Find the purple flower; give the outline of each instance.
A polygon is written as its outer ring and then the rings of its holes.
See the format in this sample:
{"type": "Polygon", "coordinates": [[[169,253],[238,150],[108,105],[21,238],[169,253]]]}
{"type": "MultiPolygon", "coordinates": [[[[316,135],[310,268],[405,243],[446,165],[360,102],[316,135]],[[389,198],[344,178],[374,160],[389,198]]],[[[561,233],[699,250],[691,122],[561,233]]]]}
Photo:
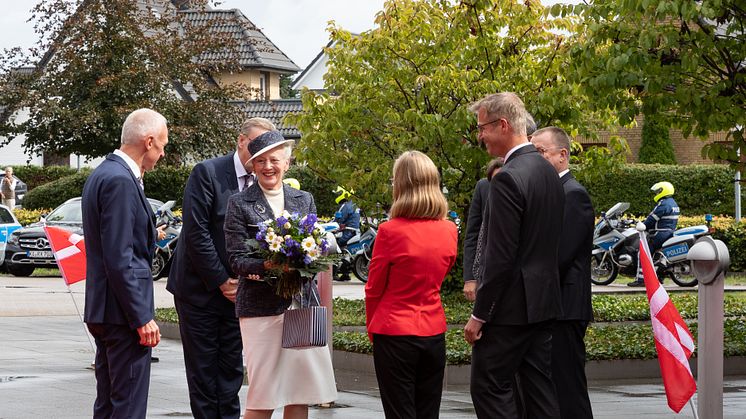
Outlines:
{"type": "Polygon", "coordinates": [[[307,266],[311,264],[313,262],[310,256],[306,255],[305,255],[303,259],[304,264],[307,266]]]}

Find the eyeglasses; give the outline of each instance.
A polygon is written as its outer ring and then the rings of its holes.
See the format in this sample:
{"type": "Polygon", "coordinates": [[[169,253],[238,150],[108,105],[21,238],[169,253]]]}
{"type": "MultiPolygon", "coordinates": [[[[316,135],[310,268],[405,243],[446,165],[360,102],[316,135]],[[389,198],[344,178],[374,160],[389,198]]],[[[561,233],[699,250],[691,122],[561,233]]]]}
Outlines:
{"type": "Polygon", "coordinates": [[[486,126],[493,124],[500,121],[503,118],[498,118],[498,119],[482,124],[478,124],[477,126],[477,130],[479,133],[483,132],[486,126]]]}

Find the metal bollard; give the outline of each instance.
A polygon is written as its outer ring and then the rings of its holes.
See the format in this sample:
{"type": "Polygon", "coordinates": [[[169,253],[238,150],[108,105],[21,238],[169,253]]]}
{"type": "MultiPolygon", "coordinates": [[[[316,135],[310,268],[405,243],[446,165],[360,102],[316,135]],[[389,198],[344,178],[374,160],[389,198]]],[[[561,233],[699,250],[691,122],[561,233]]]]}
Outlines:
{"type": "Polygon", "coordinates": [[[723,350],[724,328],[724,279],[730,262],[728,249],[722,241],[713,239],[709,236],[704,236],[693,245],[686,257],[692,261],[694,272],[700,284],[698,288],[698,346],[697,369],[697,412],[699,417],[705,419],[723,419],[723,350]]]}

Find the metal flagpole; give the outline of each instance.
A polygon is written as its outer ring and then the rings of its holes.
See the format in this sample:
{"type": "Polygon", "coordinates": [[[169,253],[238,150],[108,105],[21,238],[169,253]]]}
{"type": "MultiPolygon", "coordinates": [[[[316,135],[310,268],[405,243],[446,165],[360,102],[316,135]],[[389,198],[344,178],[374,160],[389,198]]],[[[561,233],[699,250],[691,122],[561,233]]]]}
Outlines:
{"type": "Polygon", "coordinates": [[[695,407],[692,400],[693,398],[693,397],[689,399],[689,404],[692,410],[694,417],[694,419],[698,419],[697,409],[695,407]]]}
{"type": "Polygon", "coordinates": [[[90,344],[92,350],[94,354],[94,356],[96,352],[95,347],[92,341],[87,329],[86,329],[83,317],[79,309],[76,301],[74,297],[71,289],[69,285],[67,285],[67,288],[73,302],[82,324],[84,329],[84,332],[90,344]]]}

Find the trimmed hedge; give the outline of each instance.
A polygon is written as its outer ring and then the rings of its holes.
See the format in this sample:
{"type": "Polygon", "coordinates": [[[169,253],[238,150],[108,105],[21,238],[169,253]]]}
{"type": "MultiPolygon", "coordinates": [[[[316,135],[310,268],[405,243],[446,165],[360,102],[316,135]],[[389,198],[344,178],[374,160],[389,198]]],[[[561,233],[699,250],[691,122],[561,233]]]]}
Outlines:
{"type": "MultiPolygon", "coordinates": [[[[588,360],[639,359],[653,359],[657,357],[653,338],[647,297],[643,294],[628,295],[593,295],[593,303],[595,322],[588,329],[585,339],[588,360]]],[[[725,324],[724,355],[729,356],[746,356],[746,292],[730,292],[725,295],[725,324]]],[[[344,326],[365,326],[365,312],[364,301],[335,298],[333,323],[335,327],[344,326]]],[[[468,364],[471,360],[471,347],[463,340],[463,329],[450,329],[446,335],[446,352],[447,362],[452,365],[468,364]]],[[[366,332],[336,331],[333,335],[333,345],[335,349],[367,354],[372,353],[372,347],[366,332]]],[[[465,324],[471,312],[471,304],[460,295],[445,295],[443,299],[448,324],[465,324]]],[[[676,293],[669,296],[685,319],[697,319],[697,293],[676,293]]],[[[156,321],[178,323],[178,317],[174,308],[158,308],[156,312],[156,321]]],[[[697,330],[697,321],[689,320],[689,327],[696,340],[697,330]]]]}
{"type": "Polygon", "coordinates": [[[676,189],[675,198],[684,214],[734,214],[734,172],[725,165],[689,165],[627,164],[621,168],[619,172],[602,177],[596,183],[584,185],[590,194],[596,213],[600,214],[618,202],[630,202],[630,214],[647,215],[654,206],[653,195],[649,188],[654,184],[664,180],[672,183],[676,189]]]}
{"type": "Polygon", "coordinates": [[[91,170],[82,170],[82,171],[36,187],[28,192],[24,198],[23,206],[27,209],[55,208],[69,199],[80,196],[82,192],[83,186],[91,170]]]}
{"type": "MultiPolygon", "coordinates": [[[[586,357],[588,361],[628,359],[656,359],[657,355],[652,330],[651,323],[621,323],[616,325],[591,325],[588,329],[585,337],[586,357]]],[[[735,319],[726,319],[724,325],[724,356],[746,356],[746,317],[735,319]]],[[[471,346],[463,339],[463,329],[452,329],[446,332],[446,357],[448,365],[465,365],[471,363],[471,346]]],[[[372,346],[365,332],[333,332],[333,345],[334,349],[366,354],[372,354],[372,346]]],[[[698,329],[696,322],[690,322],[688,326],[696,341],[698,329]]]]}
{"type": "Polygon", "coordinates": [[[26,184],[29,190],[31,190],[39,186],[59,179],[77,173],[76,169],[65,166],[40,166],[28,165],[24,166],[13,166],[13,173],[26,184]]]}

